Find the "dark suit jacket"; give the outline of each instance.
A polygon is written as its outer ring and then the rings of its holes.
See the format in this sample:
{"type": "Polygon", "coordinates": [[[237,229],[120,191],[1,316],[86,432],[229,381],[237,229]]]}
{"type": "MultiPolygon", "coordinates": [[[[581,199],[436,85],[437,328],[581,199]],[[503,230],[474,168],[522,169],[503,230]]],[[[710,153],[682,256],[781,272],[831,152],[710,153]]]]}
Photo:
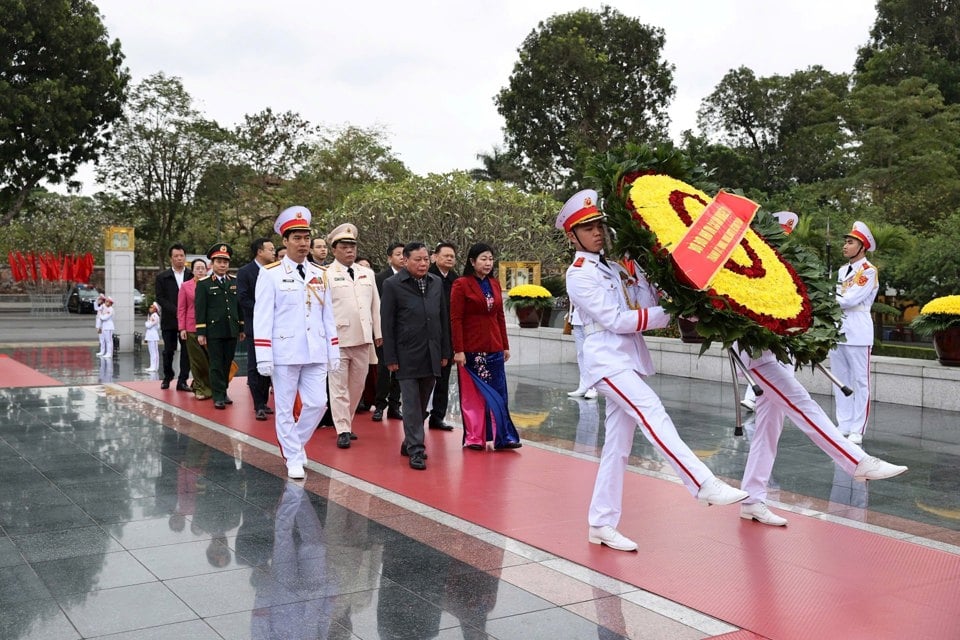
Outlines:
{"type": "MultiPolygon", "coordinates": [[[[388,264],[385,269],[380,272],[376,273],[375,278],[378,293],[382,298],[383,288],[383,284],[385,280],[395,275],[393,271],[391,266],[388,264]]],[[[401,272],[405,271],[401,268],[401,272]]]]}
{"type": "Polygon", "coordinates": [[[476,277],[471,275],[458,278],[453,284],[451,295],[450,313],[452,344],[453,352],[499,352],[509,349],[500,283],[495,279],[489,278],[494,299],[492,308],[488,310],[486,298],[476,277]]]}
{"type": "Polygon", "coordinates": [[[236,338],[243,329],[243,321],[239,314],[237,299],[237,279],[228,275],[225,283],[219,283],[214,276],[205,277],[197,282],[196,291],[195,306],[198,336],[205,336],[209,338],[236,338]]]}
{"type": "Polygon", "coordinates": [[[442,358],[449,359],[452,355],[450,347],[449,322],[444,309],[441,279],[432,274],[426,274],[427,284],[425,295],[421,295],[419,286],[406,269],[402,269],[395,277],[386,279],[383,284],[383,294],[381,298],[381,318],[383,337],[384,365],[398,364],[397,379],[440,376],[442,358]]]}
{"type": "Polygon", "coordinates": [[[253,316],[255,300],[255,292],[257,279],[261,268],[255,259],[246,265],[238,270],[236,277],[237,281],[237,300],[244,323],[246,337],[252,337],[253,333],[253,316]]]}
{"type": "MultiPolygon", "coordinates": [[[[155,284],[155,298],[161,309],[161,316],[160,329],[168,331],[178,331],[177,313],[179,290],[173,270],[168,269],[156,275],[155,284]]],[[[184,282],[193,278],[192,270],[185,268],[184,275],[184,282]]]]}
{"type": "Polygon", "coordinates": [[[444,296],[449,311],[450,296],[451,290],[454,282],[459,276],[455,270],[450,270],[445,278],[435,264],[431,264],[429,271],[431,273],[438,276],[443,282],[444,296]]]}

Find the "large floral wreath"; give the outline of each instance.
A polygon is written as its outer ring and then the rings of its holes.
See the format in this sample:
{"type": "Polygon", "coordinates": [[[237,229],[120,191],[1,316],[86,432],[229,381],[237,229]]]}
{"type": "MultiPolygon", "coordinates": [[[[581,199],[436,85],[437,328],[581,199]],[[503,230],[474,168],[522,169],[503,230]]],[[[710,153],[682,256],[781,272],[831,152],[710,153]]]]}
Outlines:
{"type": "Polygon", "coordinates": [[[769,348],[779,359],[800,365],[821,362],[837,342],[840,310],[835,300],[833,285],[823,278],[823,268],[816,256],[802,245],[787,238],[774,217],[761,209],[741,242],[705,291],[691,289],[668,254],[699,216],[717,190],[703,170],[694,166],[686,157],[669,146],[657,149],[644,146],[629,146],[623,150],[594,159],[590,174],[600,181],[604,199],[604,208],[616,237],[616,251],[632,255],[651,279],[666,295],[662,306],[675,316],[698,317],[697,332],[705,338],[701,353],[717,341],[727,348],[735,341],[755,355],[769,348]]]}

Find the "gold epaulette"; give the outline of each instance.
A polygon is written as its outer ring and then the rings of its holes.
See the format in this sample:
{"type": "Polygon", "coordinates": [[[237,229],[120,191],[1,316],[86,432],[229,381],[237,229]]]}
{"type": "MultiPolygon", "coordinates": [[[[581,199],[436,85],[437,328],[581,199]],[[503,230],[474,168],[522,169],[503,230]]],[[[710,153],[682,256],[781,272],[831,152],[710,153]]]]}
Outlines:
{"type": "Polygon", "coordinates": [[[263,268],[268,269],[270,269],[275,267],[281,264],[282,260],[278,260],[278,261],[273,262],[266,265],[265,264],[263,268]]]}

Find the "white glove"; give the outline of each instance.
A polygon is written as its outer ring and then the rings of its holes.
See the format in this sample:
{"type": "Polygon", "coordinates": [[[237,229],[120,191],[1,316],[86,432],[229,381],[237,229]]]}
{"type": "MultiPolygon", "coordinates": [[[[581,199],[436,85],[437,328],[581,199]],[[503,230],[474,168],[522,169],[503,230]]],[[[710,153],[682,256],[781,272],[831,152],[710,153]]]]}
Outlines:
{"type": "Polygon", "coordinates": [[[339,370],[340,366],[340,359],[334,359],[329,362],[328,367],[328,372],[335,372],[339,370]]]}
{"type": "Polygon", "coordinates": [[[260,375],[266,377],[271,377],[273,370],[273,363],[270,361],[262,361],[257,363],[257,370],[260,375]]]}

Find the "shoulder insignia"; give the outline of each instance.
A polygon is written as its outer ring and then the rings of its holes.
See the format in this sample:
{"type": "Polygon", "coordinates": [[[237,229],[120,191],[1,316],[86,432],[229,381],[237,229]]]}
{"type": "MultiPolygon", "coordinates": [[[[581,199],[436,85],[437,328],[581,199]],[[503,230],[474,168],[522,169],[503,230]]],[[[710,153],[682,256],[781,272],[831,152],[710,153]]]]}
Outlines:
{"type": "Polygon", "coordinates": [[[198,281],[200,281],[200,282],[209,280],[211,276],[210,275],[206,275],[198,281]]]}
{"type": "Polygon", "coordinates": [[[263,266],[265,267],[263,268],[269,269],[273,268],[281,264],[280,260],[273,262],[263,266]]]}
{"type": "Polygon", "coordinates": [[[581,267],[584,263],[584,257],[580,256],[573,262],[572,266],[575,267],[581,267]]]}

